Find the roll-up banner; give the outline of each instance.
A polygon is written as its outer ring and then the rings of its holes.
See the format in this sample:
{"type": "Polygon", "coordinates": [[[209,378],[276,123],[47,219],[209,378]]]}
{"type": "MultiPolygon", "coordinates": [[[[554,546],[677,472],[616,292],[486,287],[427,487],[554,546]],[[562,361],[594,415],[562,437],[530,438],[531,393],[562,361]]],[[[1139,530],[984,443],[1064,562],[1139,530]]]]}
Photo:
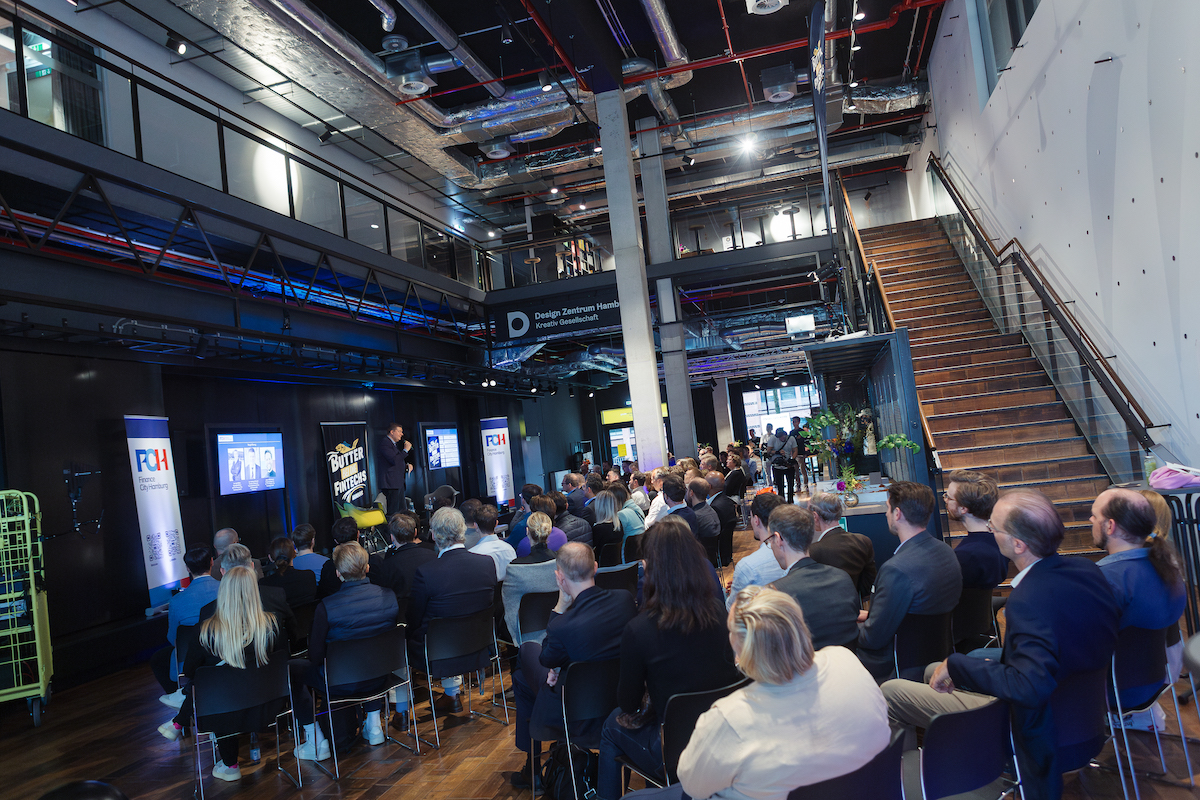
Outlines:
{"type": "Polygon", "coordinates": [[[172,587],[189,575],[183,559],[185,550],[182,523],[167,418],[124,415],[145,569],[152,609],[170,601],[172,587]]]}
{"type": "Polygon", "coordinates": [[[365,421],[349,422],[321,422],[331,494],[335,506],[350,504],[365,508],[370,505],[367,452],[367,434],[365,421]]]}
{"type": "Polygon", "coordinates": [[[484,451],[484,459],[487,493],[496,497],[498,505],[503,506],[508,504],[511,499],[515,497],[508,422],[506,416],[481,419],[481,429],[484,451]]]}

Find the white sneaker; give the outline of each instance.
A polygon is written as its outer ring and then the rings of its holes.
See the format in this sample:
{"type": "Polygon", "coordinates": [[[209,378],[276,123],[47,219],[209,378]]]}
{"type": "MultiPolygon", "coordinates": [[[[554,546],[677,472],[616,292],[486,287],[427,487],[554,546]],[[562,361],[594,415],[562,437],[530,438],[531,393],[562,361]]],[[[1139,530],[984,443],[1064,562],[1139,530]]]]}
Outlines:
{"type": "Polygon", "coordinates": [[[169,720],[158,727],[158,733],[164,737],[167,741],[175,741],[182,735],[182,731],[174,722],[169,720]]]}
{"type": "Polygon", "coordinates": [[[227,766],[222,762],[217,762],[212,771],[212,777],[229,782],[240,781],[242,774],[239,765],[227,766]]]}
{"type": "Polygon", "coordinates": [[[372,727],[365,724],[362,730],[362,735],[367,740],[370,745],[377,745],[382,744],[385,740],[385,735],[381,724],[372,727]]]}
{"type": "Polygon", "coordinates": [[[298,760],[304,760],[323,761],[328,759],[331,755],[329,741],[324,738],[317,747],[311,739],[296,747],[294,752],[295,756],[298,760]]]}
{"type": "Polygon", "coordinates": [[[181,687],[174,692],[160,696],[158,701],[167,706],[178,710],[183,704],[185,697],[181,687]]]}

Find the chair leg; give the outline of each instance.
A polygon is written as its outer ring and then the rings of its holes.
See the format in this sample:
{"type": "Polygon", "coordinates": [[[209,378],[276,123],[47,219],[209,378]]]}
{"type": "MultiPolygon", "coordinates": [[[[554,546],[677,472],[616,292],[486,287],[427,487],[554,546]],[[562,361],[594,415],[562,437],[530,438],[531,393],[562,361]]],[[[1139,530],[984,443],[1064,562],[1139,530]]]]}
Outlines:
{"type": "MultiPolygon", "coordinates": [[[[1125,800],[1129,800],[1128,786],[1126,782],[1125,772],[1122,762],[1120,750],[1120,743],[1117,737],[1115,728],[1112,722],[1112,714],[1108,713],[1108,724],[1113,744],[1118,773],[1121,780],[1123,795],[1125,800]]],[[[1122,735],[1125,739],[1126,753],[1130,767],[1129,772],[1134,785],[1135,795],[1139,795],[1136,773],[1133,768],[1132,755],[1129,749],[1127,736],[1122,725],[1122,735]]],[[[1117,720],[1121,719],[1119,712],[1117,720]]],[[[1120,708],[1118,699],[1118,709],[1120,708]]]]}
{"type": "Polygon", "coordinates": [[[1184,752],[1188,778],[1191,785],[1195,787],[1195,783],[1186,732],[1183,727],[1178,696],[1172,683],[1171,691],[1177,722],[1179,726],[1181,742],[1184,752]]]}
{"type": "Polygon", "coordinates": [[[440,733],[438,729],[433,684],[434,678],[430,670],[427,649],[425,656],[426,664],[426,674],[430,703],[431,717],[433,726],[435,733],[435,742],[433,743],[426,741],[437,749],[440,749],[440,733]]]}

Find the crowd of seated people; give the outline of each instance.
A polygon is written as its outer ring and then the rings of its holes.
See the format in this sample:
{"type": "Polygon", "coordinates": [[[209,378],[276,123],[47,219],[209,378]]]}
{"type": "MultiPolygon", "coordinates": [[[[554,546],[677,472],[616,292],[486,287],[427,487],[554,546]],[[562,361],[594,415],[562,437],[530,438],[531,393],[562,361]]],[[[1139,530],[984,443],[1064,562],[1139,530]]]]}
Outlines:
{"type": "MultiPolygon", "coordinates": [[[[997,697],[1011,703],[1014,746],[1027,797],[1055,797],[1061,789],[1047,704],[1057,687],[1077,673],[1106,668],[1123,627],[1163,630],[1176,626],[1186,601],[1181,560],[1167,539],[1171,514],[1158,494],[1112,488],[1092,504],[1092,543],[1106,554],[1098,563],[1057,554],[1065,530],[1052,502],[1034,490],[1002,492],[987,474],[958,470],[948,475],[944,509],[966,532],[956,548],[928,533],[937,498],[923,483],[889,483],[884,514],[896,547],[878,570],[871,539],[841,528],[841,499],[820,491],[798,506],[765,489],[749,506],[755,550],[739,560],[725,589],[704,546],[728,525],[727,487],[754,480],[735,448],[721,462],[710,452],[655,471],[568,474],[562,492],[527,483],[507,539],[497,534],[499,509],[478,499],[433,511],[424,537],[417,516],[402,511],[388,518],[388,549],[368,555],[351,519],[334,523],[332,559],[314,553],[315,531],[307,525],[271,542],[268,575],[256,580],[254,560],[230,528],[220,531],[212,546],[190,547],[184,559],[193,581],[170,601],[168,642],[150,663],[177,715],[158,730],[173,741],[190,728],[189,679],[200,666],[222,663],[241,670],[261,668],[274,648],[306,656],[292,663],[294,713],[304,732],[295,754],[303,760],[324,760],[332,735],[339,748],[384,741],[380,701],[332,718],[326,733],[312,716],[324,690],[322,659],[329,641],[368,637],[405,622],[409,664],[425,666],[424,639],[431,619],[495,611],[499,639],[523,648],[512,669],[516,702],[515,746],[531,755],[513,785],[538,787],[534,761],[542,743],[564,735],[558,676],[573,662],[619,659],[619,685],[612,712],[570,734],[601,752],[595,793],[603,800],[621,797],[620,756],[646,775],[664,777],[660,717],[672,695],[729,687],[731,692],[700,717],[668,794],[725,798],[770,797],[854,771],[884,749],[894,729],[924,729],[936,714],[975,708],[997,697]],[[1010,575],[1014,568],[1003,647],[946,652],[915,681],[898,674],[893,643],[909,617],[948,615],[974,591],[989,594],[1010,575]],[[557,592],[555,606],[542,630],[520,629],[522,597],[557,592]],[[637,591],[597,587],[597,569],[629,561],[638,564],[637,591]],[[179,625],[190,637],[182,663],[174,664],[179,625]],[[297,629],[296,608],[311,608],[311,631],[297,629]],[[753,682],[733,691],[742,676],[753,682]]],[[[221,737],[215,778],[238,779],[237,733],[259,729],[279,709],[261,708],[255,714],[199,721],[221,737]]],[[[430,666],[443,691],[432,703],[439,714],[462,712],[463,677],[487,668],[489,652],[430,666]]],[[[1120,689],[1124,707],[1151,702],[1161,687],[1157,684],[1120,689]]],[[[1156,707],[1115,723],[1161,730],[1164,714],[1156,707]]],[[[406,694],[394,695],[393,728],[408,731],[413,718],[406,694]]],[[[390,677],[372,683],[329,688],[333,698],[371,693],[390,677]]],[[[1178,676],[1182,641],[1168,637],[1170,674],[1178,676]]]]}

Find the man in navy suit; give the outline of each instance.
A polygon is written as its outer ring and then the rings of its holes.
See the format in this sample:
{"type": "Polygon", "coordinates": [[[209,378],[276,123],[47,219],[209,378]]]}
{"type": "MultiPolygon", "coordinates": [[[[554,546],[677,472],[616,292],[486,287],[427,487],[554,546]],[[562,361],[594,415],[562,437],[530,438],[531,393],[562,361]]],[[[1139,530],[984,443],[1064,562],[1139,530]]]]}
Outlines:
{"type": "Polygon", "coordinates": [[[567,499],[569,513],[583,519],[583,510],[587,499],[583,489],[584,483],[584,476],[579,473],[570,473],[563,478],[564,488],[564,493],[567,499]]]}
{"type": "Polygon", "coordinates": [[[413,466],[407,459],[412,447],[411,443],[404,439],[402,425],[393,422],[388,428],[387,434],[381,439],[376,451],[377,469],[381,492],[385,495],[387,503],[386,514],[389,516],[402,510],[401,505],[407,473],[412,471],[413,466]]]}
{"type": "Polygon", "coordinates": [[[674,514],[679,516],[687,522],[693,533],[699,540],[702,536],[702,529],[696,514],[685,502],[687,490],[683,480],[679,475],[669,474],[662,479],[662,493],[665,499],[667,514],[674,514]]]}
{"type": "MultiPolygon", "coordinates": [[[[555,576],[559,591],[559,601],[551,615],[536,663],[532,659],[529,643],[522,646],[522,667],[513,677],[517,708],[515,734],[516,747],[528,752],[533,737],[533,753],[539,752],[539,742],[560,738],[565,730],[558,687],[559,671],[575,662],[612,660],[620,657],[620,642],[625,626],[638,613],[631,593],[623,590],[609,591],[595,586],[594,577],[597,566],[594,552],[590,546],[579,542],[567,542],[557,552],[555,576]]],[[[593,726],[572,727],[572,736],[598,736],[604,718],[598,718],[593,726]]],[[[530,784],[530,765],[528,761],[525,768],[511,777],[514,786],[528,788],[530,784]]]]}
{"type": "Polygon", "coordinates": [[[935,714],[979,707],[997,696],[1010,704],[1014,739],[1025,800],[1062,797],[1056,724],[1050,697],[1064,681],[1079,674],[1107,670],[1115,647],[1120,611],[1101,569],[1084,558],[1064,558],[1056,553],[1066,531],[1051,501],[1037,491],[1021,490],[1002,494],[992,512],[990,528],[1001,551],[1019,568],[1006,607],[1006,634],[1000,661],[956,653],[925,671],[930,684],[902,680],[888,681],[882,687],[893,723],[926,727],[935,714]]]}
{"type": "MultiPolygon", "coordinates": [[[[438,617],[464,617],[491,607],[495,597],[496,571],[494,563],[490,556],[471,553],[464,548],[466,526],[461,511],[447,507],[436,510],[431,518],[430,527],[438,553],[437,558],[419,566],[414,574],[407,613],[409,652],[410,662],[424,664],[424,640],[430,618],[438,617]]],[[[488,657],[484,654],[480,658],[474,655],[430,664],[434,674],[445,676],[442,680],[444,696],[436,701],[436,711],[455,713],[462,711],[462,702],[458,695],[461,687],[461,675],[486,666],[488,657]]]]}

